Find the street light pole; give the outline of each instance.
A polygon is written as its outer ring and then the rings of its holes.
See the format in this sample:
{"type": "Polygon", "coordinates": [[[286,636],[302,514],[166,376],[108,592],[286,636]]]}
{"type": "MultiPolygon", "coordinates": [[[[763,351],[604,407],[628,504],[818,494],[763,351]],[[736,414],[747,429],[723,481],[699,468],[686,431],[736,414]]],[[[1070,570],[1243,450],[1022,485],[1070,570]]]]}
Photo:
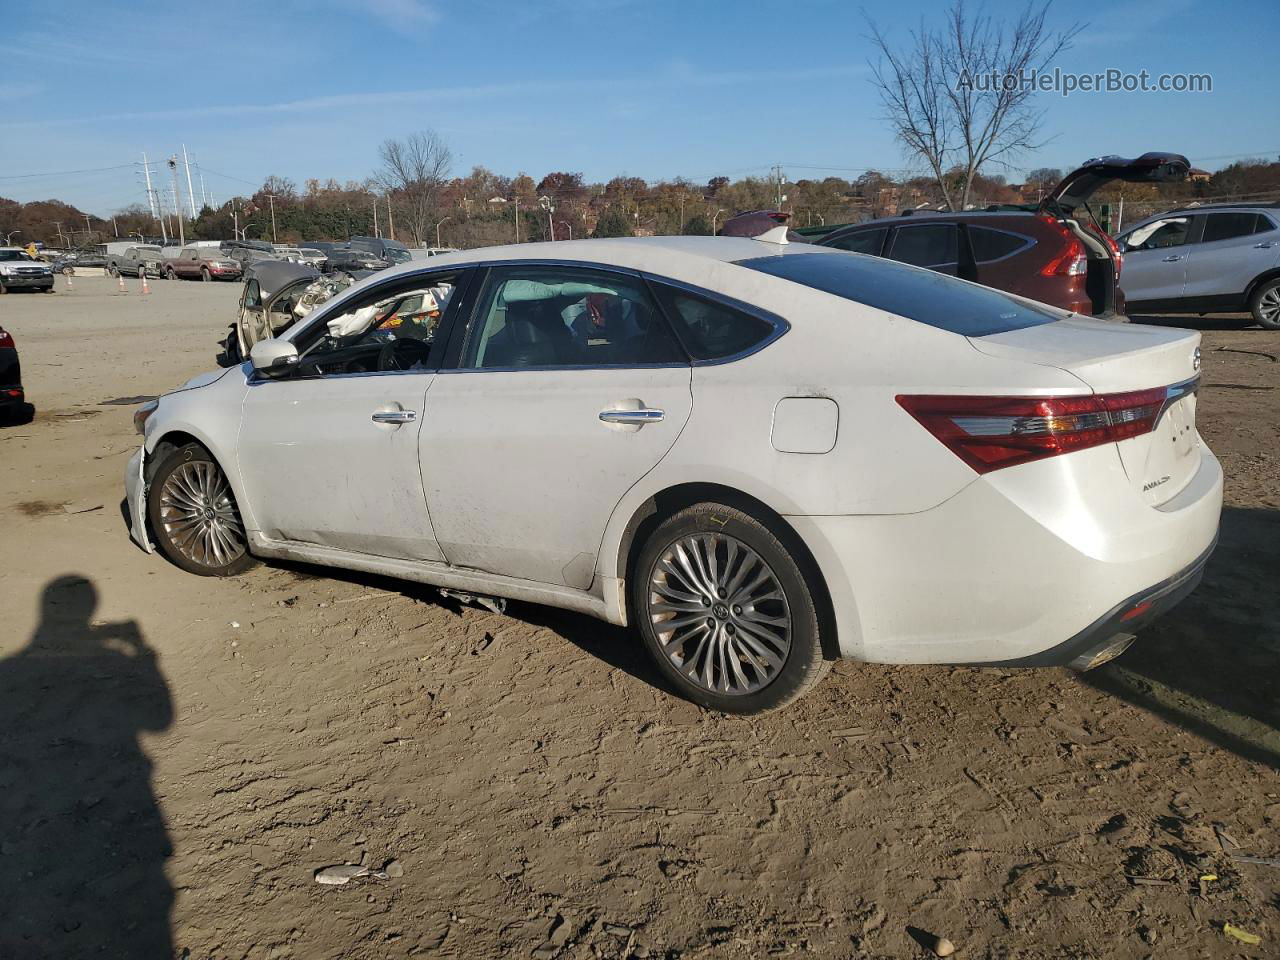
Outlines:
{"type": "Polygon", "coordinates": [[[447,216],[443,218],[436,224],[437,248],[442,247],[441,236],[441,227],[443,223],[451,219],[451,216],[447,216]]]}
{"type": "Polygon", "coordinates": [[[716,236],[716,225],[719,215],[727,211],[723,208],[719,208],[713,215],[712,228],[711,234],[716,236]]]}
{"type": "Polygon", "coordinates": [[[558,222],[566,226],[568,230],[569,235],[568,239],[571,240],[573,239],[573,235],[572,224],[567,221],[562,220],[558,222]]]}
{"type": "Polygon", "coordinates": [[[5,246],[11,245],[11,237],[22,232],[21,230],[15,230],[10,232],[6,236],[5,246]]]}

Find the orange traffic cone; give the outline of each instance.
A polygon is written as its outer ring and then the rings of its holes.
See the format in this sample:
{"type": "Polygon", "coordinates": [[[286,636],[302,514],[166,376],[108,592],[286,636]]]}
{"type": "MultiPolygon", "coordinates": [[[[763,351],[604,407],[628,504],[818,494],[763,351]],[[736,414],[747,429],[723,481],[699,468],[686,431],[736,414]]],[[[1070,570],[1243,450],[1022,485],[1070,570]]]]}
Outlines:
{"type": "Polygon", "coordinates": [[[141,289],[142,294],[146,295],[151,293],[147,278],[145,271],[141,271],[141,280],[142,284],[141,289]]]}
{"type": "Polygon", "coordinates": [[[123,275],[121,273],[117,273],[118,283],[118,292],[122,294],[128,294],[123,275]]]}

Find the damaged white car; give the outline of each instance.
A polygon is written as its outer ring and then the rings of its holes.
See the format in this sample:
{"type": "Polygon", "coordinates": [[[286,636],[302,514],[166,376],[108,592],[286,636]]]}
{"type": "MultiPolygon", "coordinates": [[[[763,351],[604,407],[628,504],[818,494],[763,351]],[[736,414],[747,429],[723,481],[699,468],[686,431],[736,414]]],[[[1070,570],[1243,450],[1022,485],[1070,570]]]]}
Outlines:
{"type": "Polygon", "coordinates": [[[664,675],[683,695],[712,708],[749,714],[783,705],[810,689],[837,656],[876,662],[1094,666],[1122,651],[1139,628],[1194,589],[1217,537],[1223,472],[1195,429],[1200,336],[1192,331],[1100,323],[923,269],[766,235],[758,239],[679,237],[573,241],[465,251],[386,270],[280,326],[270,310],[247,344],[250,360],[141,407],[135,420],[145,439],[125,474],[133,538],[193,574],[234,575],[260,557],[299,560],[410,579],[457,591],[543,603],[634,626],[664,675]]]}

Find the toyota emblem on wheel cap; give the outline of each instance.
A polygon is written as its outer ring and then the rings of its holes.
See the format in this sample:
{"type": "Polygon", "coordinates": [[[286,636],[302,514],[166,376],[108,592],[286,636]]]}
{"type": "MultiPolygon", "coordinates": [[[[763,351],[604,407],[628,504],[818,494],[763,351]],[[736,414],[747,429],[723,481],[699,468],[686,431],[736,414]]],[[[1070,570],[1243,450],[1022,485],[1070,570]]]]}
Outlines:
{"type": "Polygon", "coordinates": [[[1201,367],[1201,347],[1196,347],[1193,354],[1192,361],[1193,370],[1198,372],[1201,367]]]}

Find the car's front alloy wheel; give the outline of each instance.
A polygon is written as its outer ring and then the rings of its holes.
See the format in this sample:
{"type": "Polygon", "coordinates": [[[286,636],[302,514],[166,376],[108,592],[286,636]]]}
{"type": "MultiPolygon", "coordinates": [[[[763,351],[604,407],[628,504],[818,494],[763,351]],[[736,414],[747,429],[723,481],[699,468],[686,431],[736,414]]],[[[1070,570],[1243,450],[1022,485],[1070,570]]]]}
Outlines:
{"type": "Polygon", "coordinates": [[[244,526],[229,483],[220,467],[202,446],[189,444],[169,451],[158,463],[152,477],[148,498],[148,512],[152,530],[159,548],[175,564],[188,572],[208,576],[226,576],[241,572],[255,562],[248,551],[244,526]]]}
{"type": "Polygon", "coordinates": [[[691,700],[712,708],[738,713],[756,713],[780,707],[802,695],[828,671],[819,640],[819,623],[812,588],[793,552],[771,529],[752,515],[718,504],[702,503],[674,514],[655,529],[641,552],[633,574],[633,605],[643,637],[660,670],[691,700]]]}

